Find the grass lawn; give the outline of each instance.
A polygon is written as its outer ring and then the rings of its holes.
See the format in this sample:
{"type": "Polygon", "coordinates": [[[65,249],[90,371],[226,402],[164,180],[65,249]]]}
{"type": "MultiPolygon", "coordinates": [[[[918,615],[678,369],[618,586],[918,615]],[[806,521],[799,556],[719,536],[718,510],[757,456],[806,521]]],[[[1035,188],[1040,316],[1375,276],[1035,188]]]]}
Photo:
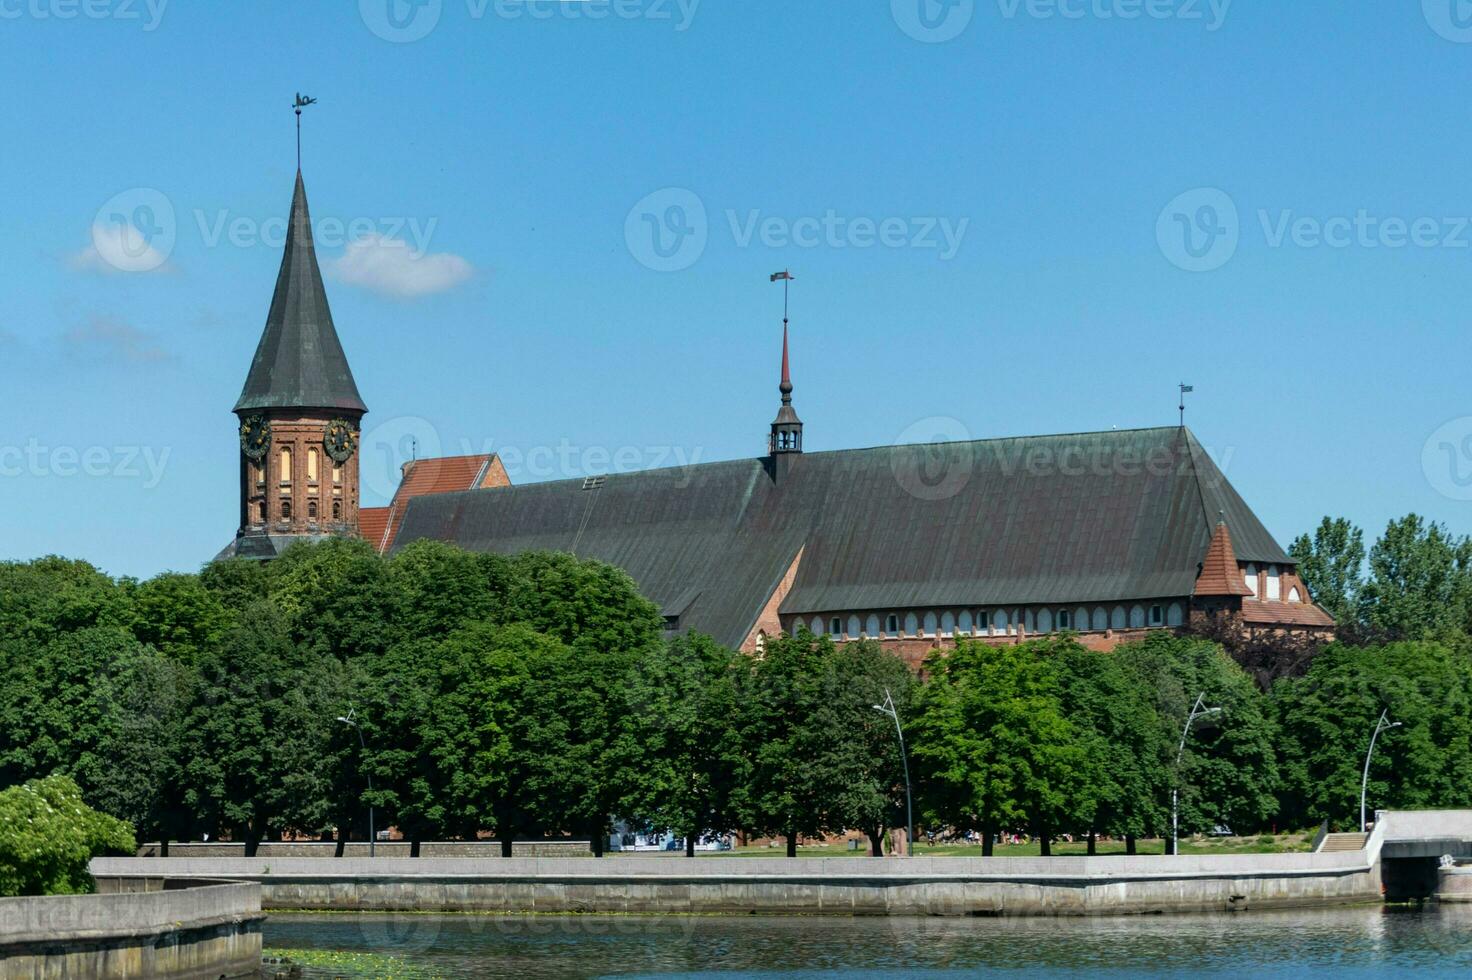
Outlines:
{"type": "MultiPolygon", "coordinates": [[[[1306,833],[1238,838],[1186,838],[1181,841],[1181,854],[1236,854],[1306,852],[1310,847],[1313,835],[1306,833]]],[[[844,844],[803,846],[798,849],[798,857],[851,857],[868,855],[868,843],[864,840],[859,851],[852,851],[844,844]]],[[[916,856],[951,856],[982,857],[982,846],[949,844],[932,846],[921,843],[916,849],[916,856]]],[[[740,847],[728,852],[702,852],[700,856],[750,857],[779,857],[785,854],[784,847],[740,847]]],[[[998,845],[995,849],[996,857],[1036,857],[1040,855],[1039,843],[1033,842],[1019,845],[998,845]]],[[[1086,855],[1086,842],[1058,842],[1053,845],[1053,856],[1086,855]]],[[[1165,853],[1165,841],[1155,839],[1138,841],[1137,853],[1144,855],[1160,855],[1165,853]]],[[[1100,841],[1098,855],[1125,854],[1124,841],[1100,841]]]]}

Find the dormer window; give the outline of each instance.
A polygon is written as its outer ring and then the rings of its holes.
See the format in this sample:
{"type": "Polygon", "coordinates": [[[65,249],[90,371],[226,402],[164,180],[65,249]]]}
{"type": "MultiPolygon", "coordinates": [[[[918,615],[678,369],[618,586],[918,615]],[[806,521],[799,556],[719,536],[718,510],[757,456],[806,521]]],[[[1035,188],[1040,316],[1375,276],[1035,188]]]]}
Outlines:
{"type": "Polygon", "coordinates": [[[1281,578],[1278,566],[1269,566],[1267,573],[1267,594],[1266,598],[1270,601],[1281,601],[1282,596],[1281,585],[1281,578]]]}
{"type": "Polygon", "coordinates": [[[1259,591],[1259,574],[1258,567],[1254,564],[1250,563],[1246,566],[1245,575],[1245,581],[1247,587],[1254,598],[1258,597],[1259,591]]]}

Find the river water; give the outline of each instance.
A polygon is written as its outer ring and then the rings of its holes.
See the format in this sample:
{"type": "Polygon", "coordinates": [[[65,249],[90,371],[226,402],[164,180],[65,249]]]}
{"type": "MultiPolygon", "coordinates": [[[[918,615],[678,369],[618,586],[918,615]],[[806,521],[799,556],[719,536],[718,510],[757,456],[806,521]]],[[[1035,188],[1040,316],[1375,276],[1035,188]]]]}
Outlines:
{"type": "Polygon", "coordinates": [[[749,977],[941,978],[983,975],[1043,977],[1085,976],[1350,978],[1400,976],[1472,976],[1472,906],[1430,906],[1422,912],[1373,908],[1095,919],[905,919],[542,916],[512,917],[413,915],[272,915],[263,929],[266,947],[364,952],[391,955],[417,975],[458,978],[749,977]]]}

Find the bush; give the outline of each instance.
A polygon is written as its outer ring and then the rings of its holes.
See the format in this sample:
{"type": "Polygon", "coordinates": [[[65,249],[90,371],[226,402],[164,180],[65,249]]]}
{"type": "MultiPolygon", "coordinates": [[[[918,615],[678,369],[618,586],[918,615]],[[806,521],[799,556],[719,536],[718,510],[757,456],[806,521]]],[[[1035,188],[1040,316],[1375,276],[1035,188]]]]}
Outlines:
{"type": "Polygon", "coordinates": [[[0,896],[71,894],[90,893],[95,887],[87,868],[92,857],[108,854],[132,854],[136,847],[131,825],[85,806],[76,783],[66,776],[54,775],[0,791],[0,896]]]}

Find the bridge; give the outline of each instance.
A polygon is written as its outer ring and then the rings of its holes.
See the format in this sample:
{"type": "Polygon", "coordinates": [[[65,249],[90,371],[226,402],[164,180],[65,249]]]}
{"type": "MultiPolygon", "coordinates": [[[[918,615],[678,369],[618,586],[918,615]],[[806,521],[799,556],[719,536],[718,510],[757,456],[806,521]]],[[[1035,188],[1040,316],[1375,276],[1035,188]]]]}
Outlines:
{"type": "Polygon", "coordinates": [[[1345,833],[1323,835],[1315,849],[1319,853],[1364,851],[1367,864],[1379,866],[1384,894],[1388,900],[1405,900],[1437,897],[1449,901],[1472,901],[1472,866],[1443,868],[1443,858],[1448,856],[1459,862],[1472,862],[1472,810],[1432,810],[1428,811],[1377,811],[1373,828],[1369,834],[1345,833]]]}

